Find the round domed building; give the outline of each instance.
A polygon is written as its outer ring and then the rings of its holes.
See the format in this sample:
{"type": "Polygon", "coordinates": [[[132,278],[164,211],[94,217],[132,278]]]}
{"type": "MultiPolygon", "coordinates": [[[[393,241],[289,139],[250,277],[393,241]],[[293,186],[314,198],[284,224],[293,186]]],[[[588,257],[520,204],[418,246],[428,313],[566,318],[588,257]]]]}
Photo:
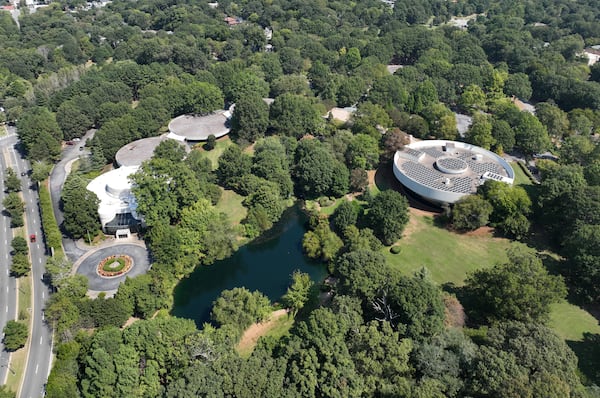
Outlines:
{"type": "Polygon", "coordinates": [[[422,197],[426,200],[437,204],[454,203],[466,195],[477,193],[477,187],[489,179],[512,184],[514,180],[514,171],[508,162],[496,154],[480,147],[461,142],[441,140],[424,140],[405,146],[403,150],[397,151],[394,157],[393,170],[395,177],[401,182],[404,187],[422,197]]]}

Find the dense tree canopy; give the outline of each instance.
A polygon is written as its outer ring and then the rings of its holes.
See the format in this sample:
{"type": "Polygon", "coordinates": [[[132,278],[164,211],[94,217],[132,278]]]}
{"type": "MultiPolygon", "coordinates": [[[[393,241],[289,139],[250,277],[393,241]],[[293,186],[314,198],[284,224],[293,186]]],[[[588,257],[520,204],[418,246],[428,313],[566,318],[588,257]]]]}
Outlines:
{"type": "Polygon", "coordinates": [[[565,297],[566,293],[564,282],[561,277],[549,275],[539,258],[521,247],[517,246],[508,251],[509,261],[504,264],[499,264],[490,269],[479,270],[470,275],[466,282],[468,292],[476,300],[479,315],[491,320],[514,320],[526,322],[542,322],[547,320],[551,304],[559,301],[565,297]]]}
{"type": "Polygon", "coordinates": [[[89,181],[80,175],[72,174],[65,182],[61,197],[64,216],[64,222],[63,226],[67,233],[76,239],[89,236],[90,235],[95,236],[101,226],[98,217],[98,210],[99,200],[96,194],[86,189],[89,181]]]}
{"type": "MultiPolygon", "coordinates": [[[[485,223],[491,205],[490,224],[510,237],[527,238],[529,228],[566,259],[557,266],[580,301],[597,303],[599,197],[598,146],[594,138],[600,127],[600,89],[598,64],[588,67],[580,55],[584,47],[598,44],[600,11],[593,0],[551,2],[396,0],[393,8],[380,1],[341,2],[336,0],[293,2],[285,0],[211,4],[114,1],[106,6],[89,8],[81,0],[66,0],[31,13],[21,10],[18,27],[7,12],[0,15],[0,121],[15,122],[24,151],[33,163],[33,181],[43,181],[60,153],[62,141],[78,137],[92,126],[98,129],[91,143],[92,158],[80,160],[82,171],[102,168],[125,143],[166,132],[170,118],[186,113],[207,114],[236,102],[231,122],[232,136],[244,149],[231,145],[212,169],[225,141],[212,152],[194,151],[183,160],[181,151],[164,148],[134,176],[140,207],[149,227],[145,232],[154,262],[148,274],[122,284],[116,299],[88,299],[84,279],[64,275],[70,264],[54,258],[49,265],[57,291],[50,300],[45,317],[57,326],[57,359],[46,389],[49,397],[84,396],[236,396],[577,397],[587,396],[576,374],[575,356],[563,342],[538,323],[499,323],[479,329],[444,330],[440,290],[421,273],[413,277],[399,276],[384,260],[377,237],[389,245],[399,238],[407,221],[406,203],[386,191],[372,196],[365,169],[377,168],[408,142],[402,131],[420,138],[457,138],[455,111],[472,112],[475,120],[464,139],[492,150],[527,157],[548,150],[559,156],[560,167],[535,160],[543,183],[522,188],[485,183],[478,194],[454,205],[454,228],[469,229],[485,223]],[[311,225],[305,250],[329,261],[341,284],[330,286],[322,309],[308,305],[285,338],[264,337],[247,359],[234,351],[238,335],[227,326],[205,325],[198,331],[192,322],[158,314],[154,320],[140,320],[122,330],[116,329],[129,314],[147,318],[173,305],[173,286],[196,267],[230,255],[242,234],[251,239],[274,224],[292,195],[305,199],[348,194],[349,187],[365,193],[360,216],[345,203],[332,218],[335,233],[326,219],[311,225]],[[243,196],[246,218],[237,227],[215,208],[223,190],[216,183],[243,196]],[[335,105],[357,107],[348,125],[322,118],[335,105]],[[509,100],[514,96],[536,104],[536,115],[520,111],[509,100]],[[475,15],[464,29],[454,26],[455,17],[475,15]],[[269,95],[276,99],[269,109],[262,98],[269,95]]],[[[543,320],[547,304],[565,293],[559,281],[528,256],[471,276],[480,284],[476,295],[494,314],[464,302],[468,312],[481,311],[478,321],[508,319],[543,320]]],[[[23,224],[22,203],[14,191],[5,203],[14,227],[23,224]]],[[[305,278],[288,293],[292,309],[304,301],[305,278]]],[[[83,196],[69,205],[91,216],[93,200],[83,196]]],[[[87,221],[73,216],[64,225],[80,232],[87,221]]]]}

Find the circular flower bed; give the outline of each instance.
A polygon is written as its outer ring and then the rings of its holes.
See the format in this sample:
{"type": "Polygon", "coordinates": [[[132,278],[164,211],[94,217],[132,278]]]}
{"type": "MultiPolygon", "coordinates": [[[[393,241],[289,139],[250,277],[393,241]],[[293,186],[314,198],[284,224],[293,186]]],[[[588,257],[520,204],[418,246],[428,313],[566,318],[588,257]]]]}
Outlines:
{"type": "Polygon", "coordinates": [[[131,257],[126,255],[113,255],[103,259],[98,265],[97,270],[98,274],[103,277],[114,277],[122,275],[128,272],[131,268],[133,264],[133,261],[131,257]]]}

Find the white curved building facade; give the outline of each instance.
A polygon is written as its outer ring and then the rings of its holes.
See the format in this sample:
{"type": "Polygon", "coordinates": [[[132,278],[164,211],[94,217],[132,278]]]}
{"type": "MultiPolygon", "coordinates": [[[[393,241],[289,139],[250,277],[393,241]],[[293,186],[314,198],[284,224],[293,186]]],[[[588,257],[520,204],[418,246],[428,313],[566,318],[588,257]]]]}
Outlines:
{"type": "Polygon", "coordinates": [[[397,151],[394,157],[393,170],[395,177],[401,182],[403,186],[427,200],[439,204],[448,203],[452,204],[467,195],[476,193],[477,187],[488,179],[504,182],[510,184],[514,183],[514,171],[508,162],[496,154],[480,147],[461,142],[441,140],[426,140],[407,145],[402,151],[397,151]]]}
{"type": "Polygon", "coordinates": [[[142,219],[137,213],[137,203],[135,198],[131,191],[132,184],[129,177],[138,170],[138,166],[124,166],[117,169],[112,170],[97,177],[87,185],[87,189],[95,193],[100,201],[98,212],[102,226],[102,230],[106,233],[113,234],[118,230],[127,229],[134,229],[142,223],[142,219]]]}

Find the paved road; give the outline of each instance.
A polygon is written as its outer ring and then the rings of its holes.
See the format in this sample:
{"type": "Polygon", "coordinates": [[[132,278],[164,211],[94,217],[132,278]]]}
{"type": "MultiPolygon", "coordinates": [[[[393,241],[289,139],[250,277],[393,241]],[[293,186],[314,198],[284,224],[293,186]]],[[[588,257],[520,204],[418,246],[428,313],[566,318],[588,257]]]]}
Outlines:
{"type": "Polygon", "coordinates": [[[124,281],[126,277],[134,277],[146,273],[150,266],[149,255],[145,247],[134,244],[119,244],[95,250],[82,260],[76,273],[84,275],[88,278],[88,286],[90,290],[99,291],[106,291],[118,289],[120,283],[124,281]],[[125,254],[130,256],[133,260],[133,268],[126,274],[118,277],[110,278],[106,278],[100,277],[97,273],[97,267],[101,260],[111,255],[117,255],[120,254],[125,254]]]}
{"type": "MultiPolygon", "coordinates": [[[[17,315],[16,300],[17,296],[16,289],[16,280],[10,274],[11,258],[10,254],[11,250],[12,232],[10,226],[10,218],[4,214],[0,214],[0,333],[4,328],[7,321],[16,319],[17,315]]],[[[12,157],[10,152],[15,140],[13,135],[0,138],[0,203],[6,195],[4,192],[4,187],[5,169],[12,164],[12,157]]],[[[8,375],[10,354],[4,350],[4,346],[0,340],[0,384],[5,384],[8,375]]]]}
{"type": "MultiPolygon", "coordinates": [[[[64,181],[66,180],[67,174],[65,167],[87,151],[81,151],[79,148],[84,146],[87,140],[93,137],[95,130],[89,130],[81,139],[78,145],[69,146],[62,152],[61,159],[54,167],[50,175],[49,186],[53,207],[55,217],[59,226],[61,225],[64,219],[63,213],[60,209],[60,198],[64,181]]],[[[86,252],[77,247],[73,241],[63,236],[63,247],[68,258],[74,262],[86,252]]]]}
{"type": "MultiPolygon", "coordinates": [[[[32,315],[29,354],[25,371],[21,384],[20,393],[20,398],[30,398],[44,396],[44,386],[51,368],[52,354],[52,333],[45,321],[43,311],[50,292],[48,288],[41,280],[45,269],[46,251],[43,243],[38,201],[38,194],[27,175],[23,178],[23,197],[25,204],[25,223],[27,234],[35,234],[39,239],[35,242],[29,244],[32,267],[31,273],[32,277],[32,305],[30,309],[25,309],[32,315]]],[[[31,165],[12,147],[11,151],[13,167],[18,175],[29,170],[31,165]]]]}

